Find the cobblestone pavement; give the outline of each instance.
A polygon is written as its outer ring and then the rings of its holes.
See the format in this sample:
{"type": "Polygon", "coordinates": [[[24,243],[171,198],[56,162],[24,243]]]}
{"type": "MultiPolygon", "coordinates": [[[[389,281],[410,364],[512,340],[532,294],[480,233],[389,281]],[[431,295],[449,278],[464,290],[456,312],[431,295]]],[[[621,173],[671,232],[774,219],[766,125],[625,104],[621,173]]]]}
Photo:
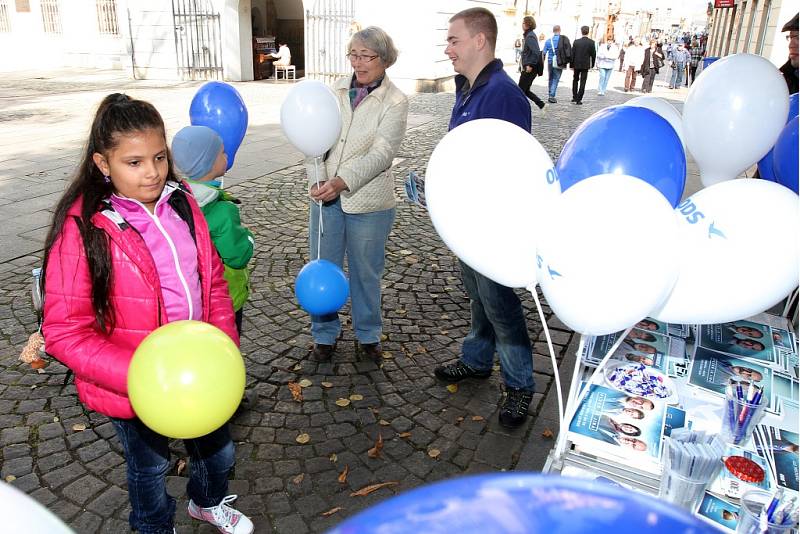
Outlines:
{"type": "MultiPolygon", "coordinates": [[[[294,162],[271,172],[239,180],[229,190],[243,201],[243,219],[254,231],[258,245],[253,267],[251,302],[246,306],[242,351],[247,362],[248,386],[259,393],[256,405],[234,416],[231,426],[238,451],[230,492],[240,495],[235,505],[253,518],[257,532],[303,533],[324,531],[356,512],[400,492],[437,480],[467,473],[515,469],[540,470],[554,440],[541,436],[544,429],[558,430],[553,378],[543,334],[531,297],[520,293],[528,314],[531,337],[535,340],[536,393],[528,422],[516,431],[505,430],[497,423],[497,409],[502,393],[499,371],[482,383],[462,383],[453,393],[433,379],[433,367],[456,357],[469,324],[469,305],[461,285],[456,259],[443,245],[422,209],[398,203],[397,219],[387,247],[387,268],[384,280],[385,354],[381,365],[360,359],[347,324],[332,363],[318,364],[309,358],[308,318],[295,304],[291,287],[296,274],[307,260],[307,205],[302,167],[294,162]],[[286,383],[307,380],[302,402],[294,402],[286,383]],[[372,483],[398,482],[361,498],[350,494],[372,483]],[[380,458],[370,458],[367,453],[380,435],[384,445],[380,458]],[[310,436],[308,443],[297,443],[301,433],[310,436]]],[[[30,270],[40,262],[40,253],[35,250],[0,264],[0,476],[37,499],[81,533],[127,531],[128,504],[123,454],[110,424],[104,416],[83,411],[72,384],[65,383],[66,369],[55,361],[40,374],[17,361],[17,354],[37,323],[30,304],[30,270]]],[[[445,134],[453,94],[422,94],[411,97],[411,113],[418,125],[408,131],[396,160],[397,196],[402,199],[401,178],[410,170],[423,172],[435,143],[445,134]]],[[[534,132],[554,159],[576,126],[595,111],[631,96],[611,91],[604,99],[587,90],[584,107],[570,105],[566,75],[558,95],[561,103],[534,112],[534,132]]],[[[186,516],[185,472],[178,473],[178,459],[187,456],[177,441],[167,486],[180,502],[176,517],[178,532],[213,532],[186,516]]],[[[577,336],[545,309],[564,378],[568,376],[577,336]]],[[[248,135],[261,140],[269,136],[252,122],[248,135]]],[[[18,122],[25,106],[19,105],[3,116],[18,122]]],[[[0,96],[15,88],[0,86],[0,96]]],[[[542,79],[534,89],[543,95],[542,79]]],[[[78,87],[59,87],[68,94],[78,87]]],[[[27,100],[41,98],[35,91],[27,100]]],[[[37,121],[36,113],[24,120],[37,121]]]]}

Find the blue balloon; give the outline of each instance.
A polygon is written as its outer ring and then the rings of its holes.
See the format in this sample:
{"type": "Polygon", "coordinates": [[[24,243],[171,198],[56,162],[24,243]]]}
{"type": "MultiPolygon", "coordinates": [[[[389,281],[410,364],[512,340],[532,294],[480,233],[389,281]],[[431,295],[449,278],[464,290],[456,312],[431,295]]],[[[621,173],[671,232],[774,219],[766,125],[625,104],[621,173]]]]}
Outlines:
{"type": "MultiPolygon", "coordinates": [[[[769,180],[774,182],[778,182],[778,180],[774,170],[774,147],[758,162],[759,178],[769,180]]],[[[798,93],[795,93],[789,96],[789,111],[787,121],[787,125],[793,118],[798,117],[798,93]]]]}
{"type": "Polygon", "coordinates": [[[297,275],[295,283],[295,293],[300,306],[311,315],[324,315],[336,312],[344,305],[349,294],[349,283],[342,269],[328,260],[321,259],[312,261],[305,265],[297,275]]]}
{"type": "Polygon", "coordinates": [[[773,150],[774,154],[773,167],[777,182],[791,189],[798,194],[798,177],[799,169],[798,142],[800,137],[798,132],[800,117],[796,116],[785,126],[778,139],[773,150]]]}
{"type": "Polygon", "coordinates": [[[248,122],[248,112],[243,100],[238,91],[230,85],[225,83],[213,81],[205,84],[199,89],[193,98],[190,107],[190,121],[192,125],[207,126],[219,134],[223,141],[225,152],[227,156],[227,171],[232,167],[235,156],[247,130],[248,122]]]}
{"type": "Polygon", "coordinates": [[[328,534],[402,532],[458,534],[496,534],[512,532],[523,532],[531,534],[598,534],[603,533],[626,534],[711,534],[719,531],[685,511],[671,506],[655,497],[601,483],[581,479],[521,473],[505,473],[463,477],[421,487],[382,502],[350,518],[328,534]]]}
{"type": "Polygon", "coordinates": [[[686,175],[686,156],[679,137],[668,121],[649,109],[630,106],[612,106],[597,112],[581,124],[567,141],[556,164],[556,171],[563,191],[583,179],[602,174],[624,174],[642,179],[657,188],[675,208],[680,201],[684,190],[686,175]]]}

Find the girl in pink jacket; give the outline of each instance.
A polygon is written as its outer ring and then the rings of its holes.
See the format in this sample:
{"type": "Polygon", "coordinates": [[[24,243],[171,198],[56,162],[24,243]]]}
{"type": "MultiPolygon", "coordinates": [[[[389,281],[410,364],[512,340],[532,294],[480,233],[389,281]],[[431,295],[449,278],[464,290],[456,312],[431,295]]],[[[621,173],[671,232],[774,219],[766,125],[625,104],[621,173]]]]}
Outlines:
{"type": "MultiPolygon", "coordinates": [[[[166,491],[165,477],[169,467],[168,438],[148,429],[136,416],[127,397],[127,370],[134,352],[144,337],[164,323],[187,319],[205,321],[223,330],[238,344],[233,312],[221,262],[211,242],[207,225],[189,190],[174,177],[162,117],[151,104],[116,93],[105,98],[97,110],[81,164],[71,185],[58,203],[46,242],[43,277],[45,297],[43,330],[49,352],[73,371],[79,399],[90,409],[109,416],[125,451],[132,527],[142,533],[172,533],[176,501],[166,491]]],[[[236,496],[226,496],[228,474],[234,462],[234,446],[226,424],[211,434],[184,442],[192,460],[187,490],[190,516],[216,525],[222,533],[251,533],[254,525],[248,518],[228,505],[236,496]]]]}

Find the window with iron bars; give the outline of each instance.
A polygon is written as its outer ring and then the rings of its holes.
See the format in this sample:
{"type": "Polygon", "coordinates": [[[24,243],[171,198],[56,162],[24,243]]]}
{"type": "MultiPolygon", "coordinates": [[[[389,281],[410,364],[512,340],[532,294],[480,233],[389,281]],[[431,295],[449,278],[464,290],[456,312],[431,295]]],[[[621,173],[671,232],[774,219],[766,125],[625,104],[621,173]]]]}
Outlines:
{"type": "Polygon", "coordinates": [[[42,16],[44,33],[62,34],[61,20],[58,0],[40,0],[40,4],[42,16]]]}
{"type": "Polygon", "coordinates": [[[10,32],[9,9],[6,0],[0,0],[0,32],[10,32]]]}
{"type": "Polygon", "coordinates": [[[116,0],[96,0],[96,5],[99,34],[110,35],[119,35],[118,21],[117,17],[116,0]]]}

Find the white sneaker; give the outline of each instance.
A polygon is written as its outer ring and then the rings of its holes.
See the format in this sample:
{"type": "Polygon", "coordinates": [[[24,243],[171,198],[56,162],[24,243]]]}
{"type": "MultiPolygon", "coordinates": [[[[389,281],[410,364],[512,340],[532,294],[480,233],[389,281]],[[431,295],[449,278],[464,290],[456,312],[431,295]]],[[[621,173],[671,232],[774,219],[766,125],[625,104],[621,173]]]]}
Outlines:
{"type": "Polygon", "coordinates": [[[188,510],[189,515],[196,519],[207,522],[217,527],[219,531],[225,534],[248,534],[252,533],[254,527],[252,521],[242,513],[227,505],[236,499],[238,495],[229,495],[222,500],[219,505],[213,507],[203,508],[198,506],[191,500],[189,501],[188,510]]]}

